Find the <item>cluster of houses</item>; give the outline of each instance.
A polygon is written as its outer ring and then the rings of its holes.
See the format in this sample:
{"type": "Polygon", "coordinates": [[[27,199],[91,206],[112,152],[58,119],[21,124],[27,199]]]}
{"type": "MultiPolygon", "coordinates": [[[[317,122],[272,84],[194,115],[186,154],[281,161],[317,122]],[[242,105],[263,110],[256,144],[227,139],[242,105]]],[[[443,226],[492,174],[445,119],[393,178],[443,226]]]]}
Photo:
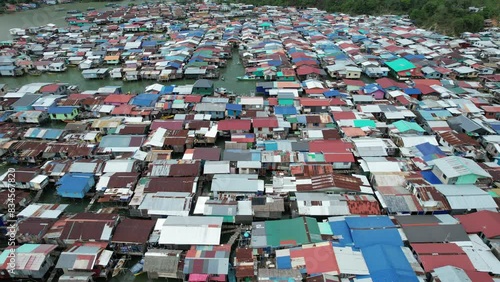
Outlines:
{"type": "MultiPolygon", "coordinates": [[[[466,34],[458,40],[413,27],[404,17],[354,17],[330,14],[314,9],[262,7],[245,12],[260,15],[242,22],[230,22],[199,32],[204,21],[216,21],[220,11],[242,6],[195,4],[186,9],[159,8],[160,12],[178,13],[196,18],[177,32],[179,39],[161,46],[168,56],[186,56],[185,71],[209,60],[208,66],[225,62],[233,45],[238,45],[246,80],[256,80],[255,95],[227,95],[215,89],[213,81],[196,75],[192,85],[151,84],[141,93],[125,93],[118,85],[83,91],[64,83],[31,83],[13,91],[0,84],[0,158],[9,164],[17,164],[13,184],[11,171],[0,175],[0,188],[16,187],[15,202],[17,212],[16,253],[22,263],[8,273],[8,248],[0,256],[0,275],[16,279],[49,277],[54,268],[63,274],[58,281],[89,281],[110,276],[121,255],[143,258],[143,270],[150,279],[175,278],[190,281],[343,281],[347,278],[362,281],[498,281],[500,277],[500,101],[500,75],[495,74],[500,60],[499,33],[493,30],[479,34],[466,34]],[[89,203],[85,211],[74,211],[68,203],[89,203]]],[[[6,213],[11,196],[7,188],[0,190],[0,209],[6,213]]],[[[134,36],[145,36],[141,30],[129,30],[134,36]]],[[[134,47],[146,52],[143,44],[134,47]]]]}

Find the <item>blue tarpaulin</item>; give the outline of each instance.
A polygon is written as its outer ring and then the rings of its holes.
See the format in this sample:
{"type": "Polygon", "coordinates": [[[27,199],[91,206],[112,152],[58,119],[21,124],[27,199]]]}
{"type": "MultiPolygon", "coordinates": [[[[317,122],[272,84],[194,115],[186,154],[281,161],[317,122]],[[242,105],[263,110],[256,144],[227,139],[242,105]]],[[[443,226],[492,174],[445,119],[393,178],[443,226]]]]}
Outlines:
{"type": "Polygon", "coordinates": [[[428,170],[429,171],[422,171],[420,172],[422,176],[425,180],[431,184],[442,184],[442,183],[439,179],[432,171],[428,170]]]}
{"type": "Polygon", "coordinates": [[[297,114],[297,110],[295,107],[291,106],[275,106],[274,108],[275,114],[286,115],[293,115],[297,114]]]}
{"type": "Polygon", "coordinates": [[[401,281],[410,282],[415,282],[419,281],[408,260],[402,250],[400,246],[384,245],[376,245],[363,248],[361,250],[373,282],[401,281]]]}

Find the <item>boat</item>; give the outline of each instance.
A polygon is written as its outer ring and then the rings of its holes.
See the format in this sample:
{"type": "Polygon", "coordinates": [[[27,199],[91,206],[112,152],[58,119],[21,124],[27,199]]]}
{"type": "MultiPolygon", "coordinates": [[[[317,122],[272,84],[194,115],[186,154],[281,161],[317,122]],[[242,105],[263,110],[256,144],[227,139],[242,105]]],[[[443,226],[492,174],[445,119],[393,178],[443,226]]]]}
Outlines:
{"type": "Polygon", "coordinates": [[[42,71],[34,69],[35,70],[28,70],[28,74],[34,76],[40,76],[42,73],[42,71]]]}
{"type": "Polygon", "coordinates": [[[138,276],[145,272],[143,272],[144,263],[144,259],[142,259],[135,264],[129,269],[132,273],[134,276],[138,276]]]}
{"type": "Polygon", "coordinates": [[[240,80],[257,80],[260,78],[255,77],[257,76],[251,75],[249,76],[247,75],[243,76],[238,76],[237,79],[240,80]]]}
{"type": "Polygon", "coordinates": [[[63,8],[56,8],[55,11],[64,11],[67,9],[63,8]]]}
{"type": "Polygon", "coordinates": [[[120,274],[120,273],[123,269],[123,267],[126,261],[126,257],[124,256],[122,256],[118,261],[114,268],[112,273],[112,277],[114,277],[120,274]]]}
{"type": "Polygon", "coordinates": [[[78,14],[82,12],[78,10],[77,10],[69,10],[68,9],[67,14],[78,14]]]}
{"type": "Polygon", "coordinates": [[[95,7],[89,7],[85,10],[90,11],[94,11],[95,9],[95,7]]]}
{"type": "Polygon", "coordinates": [[[219,87],[215,89],[215,92],[219,94],[225,94],[229,91],[227,89],[222,87],[219,87]]]}

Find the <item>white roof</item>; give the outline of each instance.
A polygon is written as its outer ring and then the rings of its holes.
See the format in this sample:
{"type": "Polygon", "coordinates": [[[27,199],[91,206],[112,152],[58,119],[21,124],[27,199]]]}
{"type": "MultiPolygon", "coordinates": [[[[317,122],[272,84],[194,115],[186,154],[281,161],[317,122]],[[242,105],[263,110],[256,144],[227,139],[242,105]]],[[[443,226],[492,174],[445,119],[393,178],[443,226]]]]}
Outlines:
{"type": "Polygon", "coordinates": [[[249,168],[260,169],[261,167],[261,162],[259,161],[237,161],[237,168],[249,168]]]}
{"type": "Polygon", "coordinates": [[[316,193],[296,192],[297,203],[299,212],[300,215],[321,216],[344,215],[350,215],[350,213],[346,198],[340,195],[335,195],[323,193],[316,193]],[[318,205],[312,202],[321,202],[321,205],[318,205]]]}
{"type": "Polygon", "coordinates": [[[221,191],[225,192],[248,193],[256,193],[259,191],[264,191],[264,181],[258,179],[258,175],[250,174],[216,174],[213,179],[211,189],[217,192],[221,191]],[[234,183],[238,183],[238,185],[234,185],[234,183]]]}
{"type": "Polygon", "coordinates": [[[230,173],[230,162],[228,161],[206,161],[203,170],[205,175],[206,174],[219,174],[230,173]]]}
{"type": "Polygon", "coordinates": [[[415,135],[416,136],[411,136],[405,135],[407,136],[402,136],[400,137],[403,143],[404,147],[412,147],[425,143],[429,143],[436,146],[440,146],[439,145],[434,135],[425,136],[421,136],[415,135]]]}
{"type": "Polygon", "coordinates": [[[487,178],[492,176],[479,166],[475,161],[468,159],[455,156],[446,157],[434,160],[434,165],[438,167],[448,178],[453,177],[457,177],[465,175],[473,174],[478,176],[487,178]]]}
{"type": "Polygon", "coordinates": [[[369,271],[364,258],[360,251],[355,251],[350,247],[337,247],[333,247],[333,248],[339,269],[340,273],[344,274],[363,275],[369,275],[369,271]]]}
{"type": "Polygon", "coordinates": [[[449,203],[451,208],[455,210],[470,210],[474,209],[481,210],[489,210],[496,211],[498,207],[492,197],[486,192],[474,185],[435,185],[435,188],[444,195],[449,203]]]}
{"type": "Polygon", "coordinates": [[[67,204],[31,204],[20,212],[17,217],[24,218],[44,218],[55,219],[59,217],[62,213],[69,205],[67,204]]]}
{"type": "Polygon", "coordinates": [[[133,167],[135,163],[135,160],[107,160],[103,171],[104,173],[113,172],[132,172],[133,167]]]}
{"type": "Polygon", "coordinates": [[[186,245],[220,245],[221,230],[223,219],[222,217],[187,216],[169,216],[165,221],[160,234],[159,244],[186,245]]]}
{"type": "Polygon", "coordinates": [[[158,128],[149,139],[144,144],[144,146],[149,146],[162,147],[164,144],[165,139],[164,137],[167,132],[167,130],[163,128],[158,128]]]}
{"type": "Polygon", "coordinates": [[[34,93],[38,92],[42,87],[48,85],[52,83],[29,83],[31,84],[27,84],[21,87],[17,92],[34,93]]]}

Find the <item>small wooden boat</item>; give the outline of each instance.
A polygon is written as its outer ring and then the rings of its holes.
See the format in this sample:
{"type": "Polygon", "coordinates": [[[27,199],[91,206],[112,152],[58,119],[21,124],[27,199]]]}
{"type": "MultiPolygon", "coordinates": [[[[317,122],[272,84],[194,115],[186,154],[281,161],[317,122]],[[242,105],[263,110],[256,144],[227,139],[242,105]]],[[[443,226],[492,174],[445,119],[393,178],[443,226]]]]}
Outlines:
{"type": "Polygon", "coordinates": [[[142,259],[139,261],[129,269],[134,275],[134,276],[138,276],[145,272],[143,272],[144,263],[144,259],[142,259]]]}
{"type": "Polygon", "coordinates": [[[124,256],[122,257],[121,257],[115,266],[113,270],[112,277],[114,277],[120,274],[123,269],[123,267],[126,261],[126,257],[124,256]]]}
{"type": "Polygon", "coordinates": [[[249,76],[247,75],[243,76],[238,76],[237,79],[240,80],[246,80],[250,81],[254,80],[258,80],[260,78],[255,77],[257,76],[251,75],[249,76]]]}
{"type": "Polygon", "coordinates": [[[42,73],[42,71],[38,70],[29,70],[28,73],[29,75],[36,76],[40,76],[42,73]]]}

